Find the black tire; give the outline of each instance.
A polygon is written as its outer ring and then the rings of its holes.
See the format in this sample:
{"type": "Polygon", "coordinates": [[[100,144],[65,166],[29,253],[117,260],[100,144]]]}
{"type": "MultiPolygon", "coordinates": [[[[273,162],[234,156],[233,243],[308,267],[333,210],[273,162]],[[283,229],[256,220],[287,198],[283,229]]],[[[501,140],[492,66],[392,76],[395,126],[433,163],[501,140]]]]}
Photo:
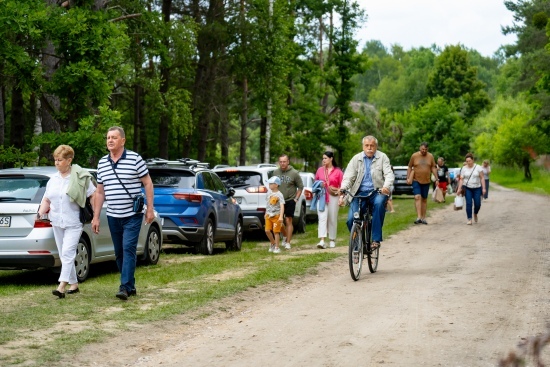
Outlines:
{"type": "Polygon", "coordinates": [[[161,240],[159,230],[154,226],[150,226],[147,236],[145,245],[144,252],[142,259],[143,263],[150,265],[154,265],[158,263],[160,257],[161,247],[161,240]]]}
{"type": "Polygon", "coordinates": [[[90,260],[91,254],[90,245],[86,239],[81,236],[77,245],[76,251],[75,262],[76,273],[78,282],[81,283],[85,281],[89,275],[90,271],[90,260]]]}
{"type": "Polygon", "coordinates": [[[243,219],[239,218],[235,229],[235,235],[233,240],[231,241],[226,242],[227,249],[233,251],[240,251],[242,246],[243,234],[243,227],[242,220],[243,219]]]}
{"type": "Polygon", "coordinates": [[[367,246],[366,244],[367,249],[366,254],[367,252],[367,261],[369,269],[371,273],[375,273],[377,271],[379,256],[379,247],[373,251],[371,247],[372,243],[372,229],[370,226],[367,231],[367,246]]]}
{"type": "Polygon", "coordinates": [[[351,230],[350,234],[349,247],[349,266],[351,277],[355,281],[359,280],[362,268],[363,256],[363,246],[362,241],[361,230],[360,226],[356,223],[354,223],[351,230]]]}
{"type": "Polygon", "coordinates": [[[205,227],[204,235],[202,239],[198,245],[198,252],[204,255],[213,255],[214,239],[214,227],[211,219],[207,218],[205,222],[205,227]]]}
{"type": "Polygon", "coordinates": [[[301,207],[297,223],[295,227],[295,232],[298,233],[305,233],[306,231],[306,220],[305,211],[306,213],[305,205],[301,205],[301,207]]]}

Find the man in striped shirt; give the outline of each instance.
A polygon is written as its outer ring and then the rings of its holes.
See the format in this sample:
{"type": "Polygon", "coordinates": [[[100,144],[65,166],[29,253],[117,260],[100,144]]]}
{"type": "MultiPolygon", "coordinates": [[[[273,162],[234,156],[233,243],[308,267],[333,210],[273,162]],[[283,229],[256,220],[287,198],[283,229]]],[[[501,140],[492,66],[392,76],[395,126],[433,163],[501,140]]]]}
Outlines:
{"type": "Polygon", "coordinates": [[[114,126],[108,129],[106,144],[110,153],[99,160],[97,172],[97,188],[95,197],[94,216],[92,223],[92,229],[95,234],[99,233],[100,215],[103,202],[107,201],[107,219],[115,251],[116,261],[121,277],[119,290],[115,297],[126,301],[130,295],[136,295],[135,280],[134,276],[137,259],[137,244],[143,217],[143,212],[134,213],[133,204],[133,197],[141,193],[141,185],[143,184],[148,205],[145,214],[146,225],[151,223],[154,219],[153,200],[153,185],[146,164],[140,155],[124,148],[125,140],[125,134],[123,128],[114,126]]]}

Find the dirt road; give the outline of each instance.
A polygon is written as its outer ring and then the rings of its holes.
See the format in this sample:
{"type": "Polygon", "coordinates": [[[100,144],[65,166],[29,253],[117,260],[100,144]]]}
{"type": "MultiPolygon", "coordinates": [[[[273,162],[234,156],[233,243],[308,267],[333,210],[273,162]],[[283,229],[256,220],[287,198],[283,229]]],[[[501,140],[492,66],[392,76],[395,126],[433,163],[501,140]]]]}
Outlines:
{"type": "MultiPolygon", "coordinates": [[[[317,275],[306,277],[284,287],[252,290],[231,299],[232,306],[207,318],[194,321],[182,317],[169,325],[143,327],[104,344],[89,346],[85,352],[70,360],[70,365],[97,366],[380,366],[493,366],[522,339],[544,331],[550,318],[550,199],[492,186],[490,201],[483,203],[477,224],[467,227],[465,211],[455,212],[450,208],[438,212],[438,216],[429,218],[429,225],[419,225],[386,239],[381,250],[382,256],[377,274],[364,273],[360,281],[354,282],[350,279],[346,257],[324,265],[317,275]]],[[[550,363],[550,348],[545,349],[545,362],[550,363]]],[[[347,251],[342,247],[334,251],[347,251]]]]}

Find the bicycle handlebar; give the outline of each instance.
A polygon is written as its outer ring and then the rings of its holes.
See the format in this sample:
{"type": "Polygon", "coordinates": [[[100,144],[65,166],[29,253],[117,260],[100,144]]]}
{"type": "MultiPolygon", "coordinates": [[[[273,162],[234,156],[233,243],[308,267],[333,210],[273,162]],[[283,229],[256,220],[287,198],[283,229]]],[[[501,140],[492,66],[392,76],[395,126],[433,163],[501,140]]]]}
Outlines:
{"type": "Polygon", "coordinates": [[[370,197],[376,193],[381,194],[383,194],[381,189],[380,188],[372,191],[367,195],[359,195],[355,196],[353,195],[347,190],[342,189],[340,190],[342,193],[350,195],[351,198],[356,198],[365,199],[370,197]]]}

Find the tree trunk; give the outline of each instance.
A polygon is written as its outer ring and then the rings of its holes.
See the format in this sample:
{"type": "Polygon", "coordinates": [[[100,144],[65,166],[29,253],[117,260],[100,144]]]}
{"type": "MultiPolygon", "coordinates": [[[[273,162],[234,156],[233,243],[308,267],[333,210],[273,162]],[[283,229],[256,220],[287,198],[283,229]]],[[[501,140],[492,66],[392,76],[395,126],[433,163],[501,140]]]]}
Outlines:
{"type": "MultiPolygon", "coordinates": [[[[37,112],[41,119],[42,127],[43,132],[55,132],[59,133],[61,130],[60,125],[55,116],[58,112],[60,108],[60,101],[58,97],[54,95],[44,94],[40,97],[40,108],[37,112]]],[[[42,60],[41,62],[44,69],[45,78],[50,81],[57,67],[58,58],[50,55],[55,55],[55,49],[51,41],[47,41],[46,45],[42,50],[42,60]]]]}
{"type": "Polygon", "coordinates": [[[245,165],[246,163],[247,136],[248,116],[248,81],[246,76],[243,81],[242,100],[241,112],[240,125],[240,144],[239,165],[245,165]]]}
{"type": "MultiPolygon", "coordinates": [[[[134,86],[134,139],[132,148],[135,152],[139,152],[141,147],[140,145],[141,141],[140,136],[141,138],[141,132],[143,129],[143,122],[141,119],[141,94],[144,92],[140,85],[136,83],[134,86]]],[[[136,69],[136,75],[138,72],[137,67],[136,69]]]]}
{"type": "Polygon", "coordinates": [[[263,156],[264,151],[265,153],[266,142],[265,144],[266,138],[265,140],[266,134],[266,117],[261,117],[260,124],[260,150],[259,154],[260,160],[263,156]]]}
{"type": "MultiPolygon", "coordinates": [[[[5,117],[4,113],[5,109],[5,105],[4,101],[5,95],[4,93],[5,89],[3,85],[0,85],[0,146],[5,144],[5,117]]],[[[1,71],[0,74],[2,74],[1,71]]]]}
{"type": "MultiPolygon", "coordinates": [[[[167,104],[166,96],[169,89],[170,77],[170,70],[166,62],[161,62],[161,67],[160,71],[161,75],[161,79],[160,92],[162,96],[165,107],[164,111],[161,114],[159,128],[159,143],[158,147],[160,158],[169,159],[169,143],[168,138],[170,123],[170,115],[166,112],[167,104]]],[[[172,2],[171,0],[162,0],[162,10],[163,20],[166,24],[170,22],[172,2]]],[[[169,48],[169,40],[166,36],[163,40],[163,44],[167,51],[169,48]]]]}
{"type": "Polygon", "coordinates": [[[524,172],[524,176],[526,180],[530,181],[532,180],[532,176],[530,170],[530,162],[529,158],[524,158],[523,160],[524,172]]]}
{"type": "Polygon", "coordinates": [[[24,115],[24,103],[22,91],[17,87],[12,88],[11,111],[11,117],[10,144],[19,149],[23,151],[25,142],[24,139],[25,126],[24,115]]]}

